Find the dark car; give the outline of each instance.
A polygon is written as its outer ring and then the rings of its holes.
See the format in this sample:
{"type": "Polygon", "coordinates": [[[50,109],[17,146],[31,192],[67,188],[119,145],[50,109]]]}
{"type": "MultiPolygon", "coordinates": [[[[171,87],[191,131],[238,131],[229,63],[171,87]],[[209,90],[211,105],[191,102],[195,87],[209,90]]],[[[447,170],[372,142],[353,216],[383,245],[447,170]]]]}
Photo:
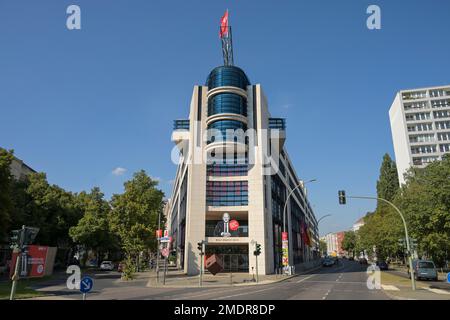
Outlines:
{"type": "Polygon", "coordinates": [[[376,264],[379,268],[381,270],[388,270],[388,268],[389,268],[387,263],[382,261],[381,262],[377,262],[376,264]]]}
{"type": "Polygon", "coordinates": [[[323,259],[322,264],[322,266],[327,267],[332,267],[330,266],[334,265],[334,261],[331,259],[327,257],[328,258],[323,259]]]}

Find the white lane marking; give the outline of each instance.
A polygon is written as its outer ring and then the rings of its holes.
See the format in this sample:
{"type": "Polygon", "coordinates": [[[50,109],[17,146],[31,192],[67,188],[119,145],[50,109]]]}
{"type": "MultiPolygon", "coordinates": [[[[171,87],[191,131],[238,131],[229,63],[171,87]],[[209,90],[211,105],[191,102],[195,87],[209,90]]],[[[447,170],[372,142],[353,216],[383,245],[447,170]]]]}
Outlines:
{"type": "Polygon", "coordinates": [[[330,288],[322,298],[322,300],[325,300],[330,292],[331,292],[331,290],[330,288]]]}
{"type": "Polygon", "coordinates": [[[395,286],[391,285],[381,285],[383,290],[392,291],[399,291],[400,289],[395,286]]]}
{"type": "Polygon", "coordinates": [[[304,278],[297,281],[295,282],[298,283],[303,282],[304,281],[316,275],[316,274],[309,276],[304,278]]]}
{"type": "Polygon", "coordinates": [[[441,294],[446,294],[446,295],[450,294],[450,292],[440,289],[431,288],[429,287],[424,288],[434,293],[441,294]]]}
{"type": "Polygon", "coordinates": [[[255,291],[246,292],[238,294],[231,295],[227,296],[224,296],[212,299],[213,300],[220,300],[229,298],[239,296],[252,294],[269,290],[277,289],[278,288],[274,288],[270,287],[272,288],[268,288],[255,291]]]}

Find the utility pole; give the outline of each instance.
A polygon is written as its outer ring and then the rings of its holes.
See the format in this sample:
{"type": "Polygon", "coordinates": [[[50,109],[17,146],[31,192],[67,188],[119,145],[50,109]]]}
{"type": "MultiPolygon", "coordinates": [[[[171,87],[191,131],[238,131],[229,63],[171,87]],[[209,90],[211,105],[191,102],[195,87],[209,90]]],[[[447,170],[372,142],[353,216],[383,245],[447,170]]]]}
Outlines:
{"type": "Polygon", "coordinates": [[[160,235],[161,230],[160,226],[161,222],[161,213],[159,209],[158,216],[158,231],[157,248],[156,254],[157,256],[156,275],[156,282],[158,285],[159,281],[159,263],[160,245],[160,239],[161,233],[160,235]]]}
{"type": "Polygon", "coordinates": [[[17,286],[17,283],[20,278],[19,274],[21,262],[21,258],[25,237],[25,226],[24,224],[18,233],[18,246],[14,247],[13,253],[17,253],[17,256],[15,264],[15,268],[14,273],[12,277],[12,284],[10,296],[10,300],[14,300],[14,298],[17,286]]]}
{"type": "MultiPolygon", "coordinates": [[[[362,199],[379,200],[384,202],[388,204],[394,208],[400,216],[402,220],[404,228],[407,248],[408,262],[409,263],[411,282],[412,290],[416,290],[416,285],[414,277],[414,270],[412,264],[412,254],[409,235],[406,222],[402,213],[397,206],[396,206],[391,202],[385,199],[376,197],[354,196],[348,196],[348,198],[358,199],[362,199]]],[[[339,196],[339,204],[346,204],[346,198],[345,191],[339,190],[338,194],[339,196]]]]}
{"type": "Polygon", "coordinates": [[[199,258],[200,262],[199,263],[199,285],[201,288],[202,284],[203,268],[204,261],[203,257],[205,249],[204,247],[205,243],[205,241],[201,240],[203,241],[198,242],[199,258]]]}

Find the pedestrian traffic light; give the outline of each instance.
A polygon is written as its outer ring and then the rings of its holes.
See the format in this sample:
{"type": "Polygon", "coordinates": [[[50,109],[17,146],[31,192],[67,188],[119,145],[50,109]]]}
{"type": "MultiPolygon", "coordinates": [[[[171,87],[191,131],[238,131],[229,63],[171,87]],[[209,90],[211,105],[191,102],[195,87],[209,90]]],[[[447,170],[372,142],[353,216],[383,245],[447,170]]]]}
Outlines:
{"type": "Polygon", "coordinates": [[[259,256],[261,253],[261,245],[257,243],[255,246],[254,256],[255,254],[255,256],[259,256]]]}
{"type": "Polygon", "coordinates": [[[346,204],[346,198],[345,191],[343,190],[339,190],[338,192],[339,200],[339,204],[344,205],[346,204]]]}

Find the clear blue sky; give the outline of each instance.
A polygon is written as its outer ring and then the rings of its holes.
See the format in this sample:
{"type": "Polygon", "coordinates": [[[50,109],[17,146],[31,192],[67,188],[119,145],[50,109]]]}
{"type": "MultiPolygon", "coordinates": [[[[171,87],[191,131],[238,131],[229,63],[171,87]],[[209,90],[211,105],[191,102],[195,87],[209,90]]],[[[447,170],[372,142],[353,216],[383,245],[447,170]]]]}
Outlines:
{"type": "Polygon", "coordinates": [[[43,1],[0,0],[0,146],[14,149],[18,157],[37,170],[47,172],[49,181],[72,191],[88,190],[99,185],[107,196],[122,191],[122,183],[141,168],[160,180],[160,186],[169,197],[176,166],[170,162],[172,119],[187,117],[193,84],[203,84],[210,70],[222,62],[218,30],[219,18],[228,7],[234,38],[235,63],[246,71],[252,83],[261,83],[267,95],[272,115],[287,118],[287,146],[299,176],[305,179],[317,178],[318,182],[310,185],[309,192],[317,217],[331,213],[320,225],[320,234],[347,229],[361,216],[375,207],[373,202],[354,200],[344,207],[337,204],[337,189],[346,189],[348,194],[373,195],[381,159],[385,151],[393,155],[388,110],[396,91],[409,88],[449,84],[450,58],[450,4],[449,0],[419,1],[335,1],[249,1],[120,1],[64,0],[43,1]],[[71,4],[80,5],[82,12],[82,31],[66,30],[66,7],[71,4]],[[371,4],[380,5],[382,12],[382,30],[372,32],[366,28],[366,8],[371,4]],[[127,170],[121,176],[111,172],[118,166],[127,170]]]}

